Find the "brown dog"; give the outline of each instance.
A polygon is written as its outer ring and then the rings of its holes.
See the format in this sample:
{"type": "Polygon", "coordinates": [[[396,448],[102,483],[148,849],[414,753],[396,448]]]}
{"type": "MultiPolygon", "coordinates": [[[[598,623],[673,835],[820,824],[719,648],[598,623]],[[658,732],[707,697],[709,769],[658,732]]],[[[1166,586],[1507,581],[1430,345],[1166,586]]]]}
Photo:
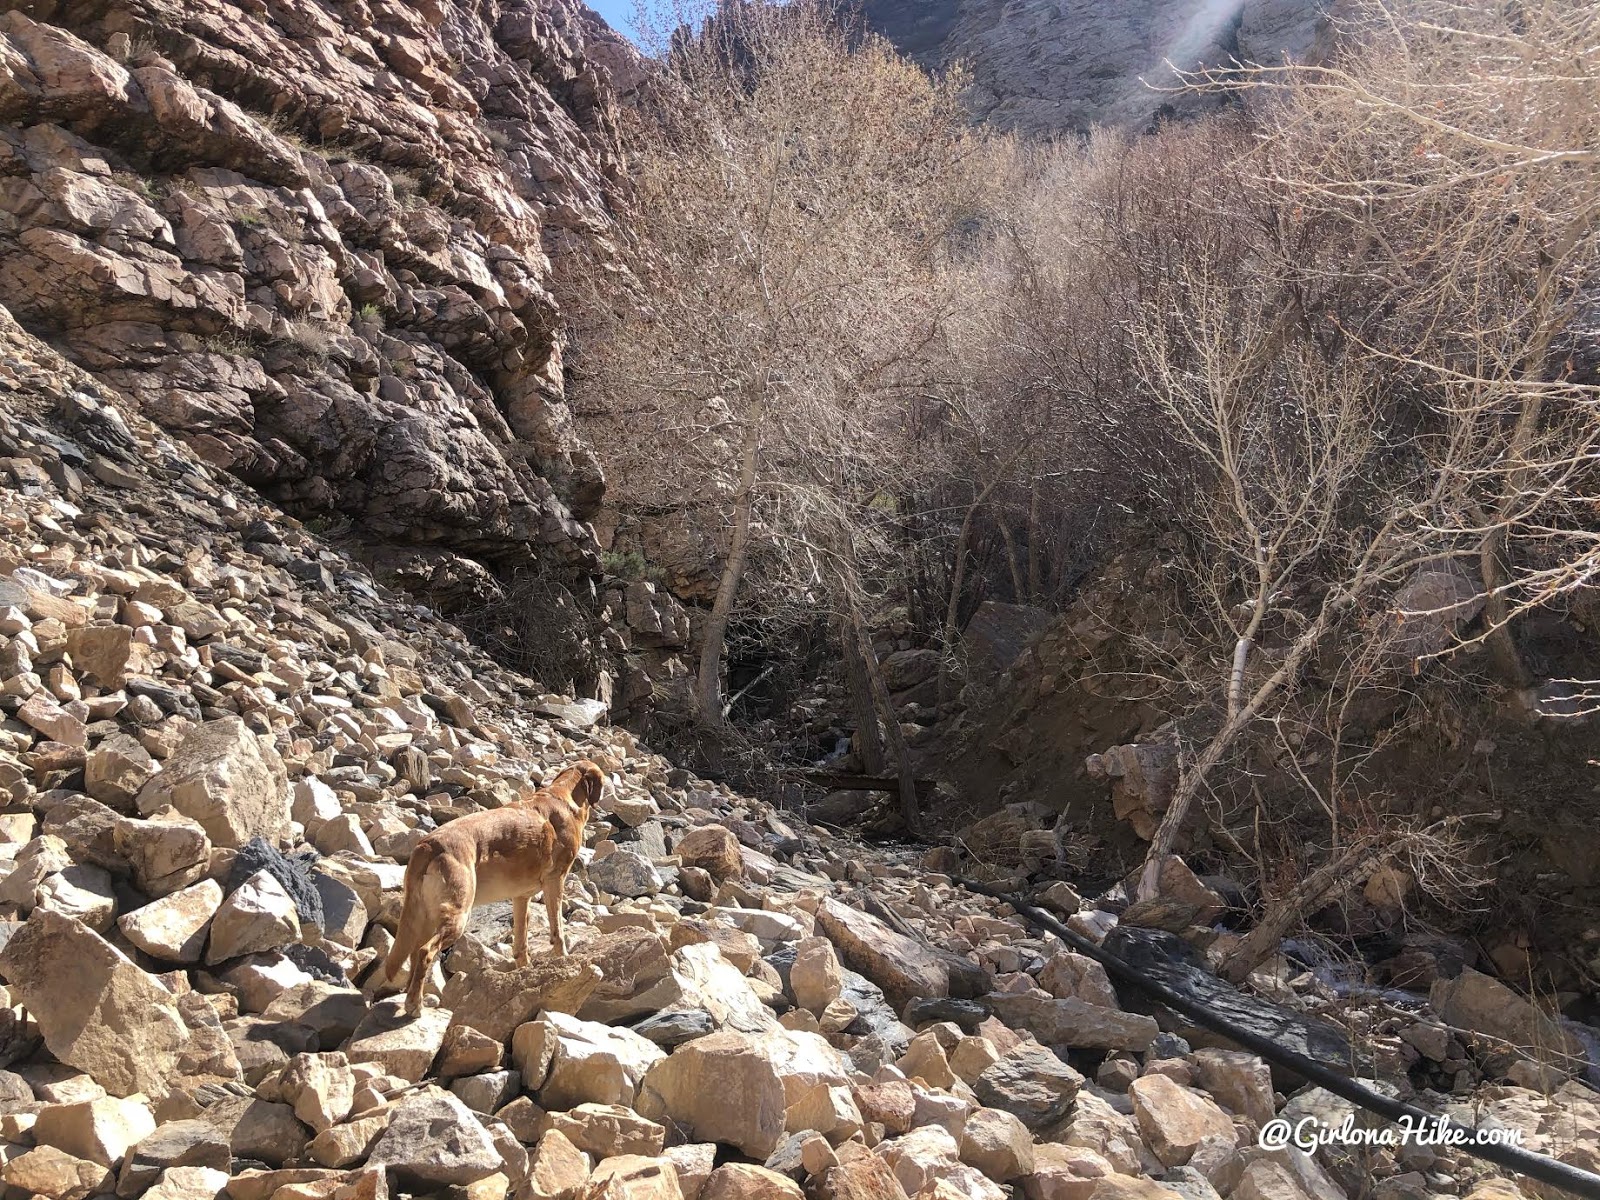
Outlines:
{"type": "Polygon", "coordinates": [[[528,906],[534,892],[542,890],[549,919],[552,947],[560,955],[567,953],[560,910],[564,883],[582,845],[589,812],[601,797],[605,780],[600,768],[586,759],[560,772],[549,785],[511,805],[454,819],[418,843],[406,866],[403,906],[393,948],[383,966],[383,982],[393,981],[408,958],[410,963],[406,1010],[410,1016],[421,1015],[423,989],[439,954],[460,939],[472,907],[508,899],[513,901],[515,957],[519,966],[528,963],[528,906]]]}

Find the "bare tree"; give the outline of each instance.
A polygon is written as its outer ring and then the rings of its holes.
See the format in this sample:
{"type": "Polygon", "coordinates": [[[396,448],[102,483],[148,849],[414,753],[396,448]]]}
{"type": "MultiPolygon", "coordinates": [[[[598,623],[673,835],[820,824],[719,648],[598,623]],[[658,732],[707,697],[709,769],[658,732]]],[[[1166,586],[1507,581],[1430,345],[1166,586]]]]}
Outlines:
{"type": "Polygon", "coordinates": [[[956,94],[959,81],[933,81],[875,38],[852,38],[829,4],[720,4],[669,38],[662,95],[630,132],[636,158],[633,201],[622,222],[622,260],[633,280],[624,306],[605,309],[612,278],[595,279],[586,308],[600,317],[589,330],[578,396],[622,503],[657,505],[725,526],[716,594],[703,626],[695,696],[700,718],[711,726],[724,721],[721,674],[729,627],[737,613],[812,612],[839,573],[821,563],[818,548],[872,532],[855,526],[865,496],[892,495],[909,381],[953,303],[941,269],[950,233],[969,212],[979,190],[972,157],[977,138],[965,126],[956,94]],[[850,486],[843,496],[825,493],[842,479],[850,486]]]}
{"type": "MultiPolygon", "coordinates": [[[[1371,634],[1349,618],[1429,566],[1469,563],[1478,573],[1486,617],[1467,640],[1488,643],[1501,678],[1519,688],[1531,680],[1514,644],[1514,617],[1586,582],[1598,563],[1590,518],[1599,393],[1551,353],[1594,297],[1583,289],[1598,261],[1595,130],[1600,127],[1600,6],[1522,5],[1513,11],[1422,0],[1366,9],[1361,48],[1335,67],[1251,73],[1227,84],[1258,99],[1262,147],[1250,156],[1251,190],[1274,201],[1275,226],[1314,224],[1325,232],[1323,253],[1291,260],[1273,239],[1255,240],[1251,291],[1279,307],[1273,321],[1244,320],[1208,281],[1233,274],[1199,263],[1183,284],[1201,300],[1146,315],[1136,328],[1139,373],[1209,488],[1196,510],[1207,560],[1190,569],[1232,650],[1218,674],[1218,723],[1187,762],[1151,847],[1142,883],[1148,891],[1194,800],[1237,739],[1281,704],[1310,656],[1371,634]],[[1251,676],[1263,623],[1288,621],[1267,662],[1251,676]],[[1317,295],[1364,296],[1370,315],[1351,320],[1317,295]],[[1327,581],[1320,600],[1306,604],[1308,576],[1327,581]],[[1317,414],[1288,431],[1283,413],[1317,414]],[[1266,437],[1252,453],[1250,412],[1266,437]],[[1274,380],[1286,362],[1299,378],[1274,380]]],[[[1450,638],[1432,654],[1449,653],[1462,643],[1450,638]]]]}

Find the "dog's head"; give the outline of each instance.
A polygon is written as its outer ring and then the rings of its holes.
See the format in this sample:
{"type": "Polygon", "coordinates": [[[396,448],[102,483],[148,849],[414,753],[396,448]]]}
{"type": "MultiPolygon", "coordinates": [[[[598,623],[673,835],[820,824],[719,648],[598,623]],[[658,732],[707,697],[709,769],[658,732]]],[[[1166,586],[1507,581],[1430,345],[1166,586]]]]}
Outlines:
{"type": "Polygon", "coordinates": [[[597,764],[585,759],[565,769],[557,775],[550,785],[550,789],[564,794],[587,817],[588,812],[600,801],[605,783],[605,776],[597,764]]]}

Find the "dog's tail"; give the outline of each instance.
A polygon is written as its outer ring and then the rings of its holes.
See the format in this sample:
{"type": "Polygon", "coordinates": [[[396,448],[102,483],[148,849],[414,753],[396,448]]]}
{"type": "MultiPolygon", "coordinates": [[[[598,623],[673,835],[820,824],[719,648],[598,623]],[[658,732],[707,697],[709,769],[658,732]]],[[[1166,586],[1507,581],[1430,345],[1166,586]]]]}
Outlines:
{"type": "Polygon", "coordinates": [[[404,893],[401,916],[397,925],[393,946],[384,963],[383,978],[386,983],[395,980],[413,951],[417,949],[428,934],[424,920],[422,894],[422,880],[437,856],[437,849],[425,839],[416,845],[408,860],[404,881],[404,893]]]}

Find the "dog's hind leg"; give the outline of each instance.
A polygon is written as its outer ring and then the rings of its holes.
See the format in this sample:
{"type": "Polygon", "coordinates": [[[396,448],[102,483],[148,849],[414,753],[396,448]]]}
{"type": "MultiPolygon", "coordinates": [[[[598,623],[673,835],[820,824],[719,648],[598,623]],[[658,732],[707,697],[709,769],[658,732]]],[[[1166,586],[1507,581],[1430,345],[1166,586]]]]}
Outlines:
{"type": "Polygon", "coordinates": [[[513,898],[513,949],[515,962],[519,966],[526,966],[529,961],[528,935],[529,931],[529,909],[531,898],[531,892],[513,898]]]}
{"type": "Polygon", "coordinates": [[[426,936],[423,898],[421,894],[424,878],[434,859],[431,848],[419,845],[407,865],[401,915],[396,927],[393,946],[384,961],[381,975],[375,978],[372,985],[379,990],[395,982],[408,959],[414,959],[414,954],[426,936]]]}
{"type": "Polygon", "coordinates": [[[406,1012],[413,1017],[420,1016],[423,1005],[423,991],[431,977],[433,965],[442,951],[455,943],[465,930],[475,896],[475,877],[470,869],[448,856],[439,856],[420,877],[419,911],[430,913],[436,924],[435,930],[418,944],[412,955],[412,973],[408,984],[406,1012]]]}
{"type": "Polygon", "coordinates": [[[406,1014],[414,1018],[421,1015],[424,1003],[423,992],[431,973],[432,966],[441,948],[439,935],[435,934],[418,947],[411,956],[411,968],[407,989],[406,1014]]]}
{"type": "Polygon", "coordinates": [[[469,909],[464,907],[458,911],[447,910],[441,914],[441,928],[418,947],[412,958],[412,973],[408,984],[406,1012],[413,1017],[420,1016],[423,1008],[423,991],[431,977],[434,965],[441,953],[455,943],[465,930],[469,909]]]}
{"type": "Polygon", "coordinates": [[[549,921],[551,945],[555,953],[562,956],[566,956],[567,948],[562,921],[562,904],[566,871],[545,878],[543,890],[543,895],[549,921]]]}

